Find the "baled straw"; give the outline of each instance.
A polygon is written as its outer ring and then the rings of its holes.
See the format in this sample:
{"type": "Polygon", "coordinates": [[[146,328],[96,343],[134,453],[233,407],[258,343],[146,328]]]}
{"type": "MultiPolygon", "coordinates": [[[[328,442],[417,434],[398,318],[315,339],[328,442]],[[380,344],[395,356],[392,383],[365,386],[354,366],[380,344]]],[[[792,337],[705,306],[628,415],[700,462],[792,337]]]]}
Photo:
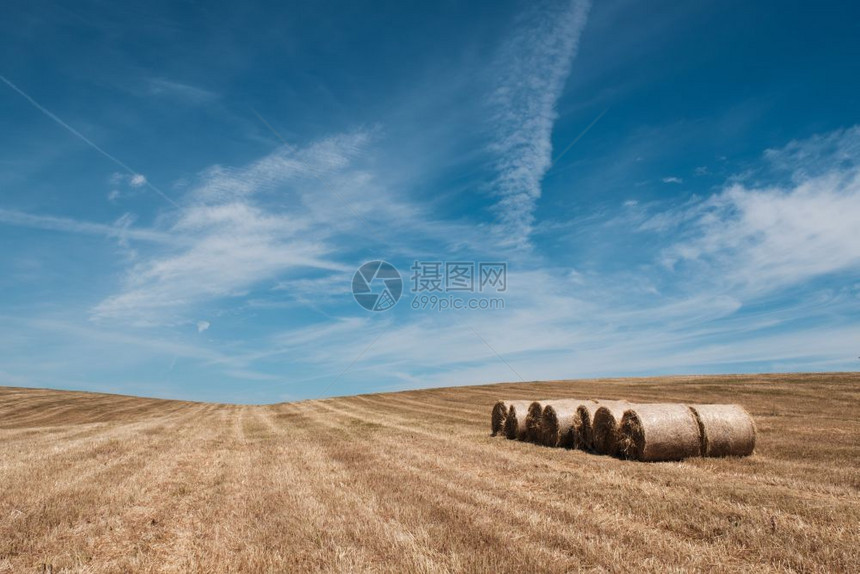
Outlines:
{"type": "Polygon", "coordinates": [[[619,451],[619,425],[625,411],[631,407],[630,403],[623,401],[600,401],[599,408],[595,411],[591,425],[592,435],[592,445],[595,452],[604,455],[616,456],[619,451]]]}
{"type": "Polygon", "coordinates": [[[578,407],[583,404],[583,400],[573,399],[562,399],[545,404],[543,410],[541,418],[542,442],[545,446],[556,447],[572,448],[574,440],[574,421],[578,407]]]}
{"type": "Polygon", "coordinates": [[[533,442],[541,442],[542,436],[541,423],[541,419],[544,405],[552,402],[548,400],[533,401],[529,406],[526,421],[526,436],[528,441],[533,442]]]}
{"type": "Polygon", "coordinates": [[[698,423],[700,431],[702,456],[712,457],[731,456],[748,456],[754,451],[756,439],[756,427],[752,418],[744,408],[738,405],[728,404],[721,405],[710,404],[708,405],[691,405],[690,408],[698,423]]]}
{"type": "Polygon", "coordinates": [[[592,400],[588,400],[579,405],[574,416],[573,434],[574,444],[574,448],[587,451],[592,450],[592,420],[595,412],[599,406],[598,401],[592,400]]]}
{"type": "Polygon", "coordinates": [[[629,407],[629,403],[625,401],[611,400],[592,400],[584,403],[578,408],[574,423],[575,435],[575,447],[587,451],[594,451],[595,447],[594,443],[593,424],[596,412],[600,406],[614,406],[618,405],[629,407]]]}
{"type": "Polygon", "coordinates": [[[508,411],[504,427],[505,435],[508,439],[512,439],[526,440],[526,418],[530,401],[512,401],[507,404],[508,411]]]}
{"type": "Polygon", "coordinates": [[[505,421],[507,417],[509,405],[512,401],[504,401],[500,400],[494,404],[491,415],[491,436],[496,436],[500,433],[503,433],[505,421]]]}
{"type": "Polygon", "coordinates": [[[620,454],[626,458],[642,461],[672,461],[700,455],[700,436],[698,422],[690,409],[685,405],[679,404],[664,403],[658,404],[635,405],[624,413],[620,426],[620,454]]]}

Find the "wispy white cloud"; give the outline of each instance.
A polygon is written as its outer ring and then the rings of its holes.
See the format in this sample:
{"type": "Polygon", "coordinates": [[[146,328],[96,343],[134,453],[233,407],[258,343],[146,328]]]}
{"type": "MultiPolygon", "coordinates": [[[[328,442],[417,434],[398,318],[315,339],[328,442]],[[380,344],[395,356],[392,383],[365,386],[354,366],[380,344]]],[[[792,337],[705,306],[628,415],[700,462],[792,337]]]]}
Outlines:
{"type": "Polygon", "coordinates": [[[493,192],[500,198],[494,208],[498,218],[498,234],[503,244],[523,247],[527,245],[534,221],[534,210],[541,193],[541,181],[551,164],[551,133],[557,116],[556,105],[562,91],[578,46],[580,35],[585,25],[590,4],[584,0],[570,0],[563,2],[541,2],[523,16],[516,29],[500,52],[497,64],[493,69],[499,81],[491,99],[494,110],[491,119],[494,126],[495,137],[490,149],[496,158],[495,167],[498,175],[493,184],[493,192]]]}
{"type": "Polygon", "coordinates": [[[218,98],[217,94],[211,91],[190,84],[162,78],[151,78],[146,81],[146,93],[153,96],[163,97],[167,97],[192,103],[203,103],[212,101],[218,98]]]}
{"type": "Polygon", "coordinates": [[[674,176],[669,176],[661,178],[663,183],[672,184],[682,184],[684,180],[682,178],[674,176]]]}
{"type": "Polygon", "coordinates": [[[766,150],[765,158],[776,169],[792,174],[796,182],[836,171],[852,170],[860,167],[860,126],[853,126],[799,140],[793,140],[783,147],[766,150]]]}
{"type": "MultiPolygon", "coordinates": [[[[856,312],[857,288],[834,294],[810,287],[810,281],[822,274],[860,269],[860,243],[854,223],[860,219],[860,176],[844,159],[825,175],[800,177],[788,187],[752,187],[734,183],[708,198],[695,198],[675,209],[662,204],[629,204],[623,207],[632,234],[650,232],[673,245],[657,255],[685,260],[688,266],[660,267],[655,260],[634,261],[625,272],[584,273],[567,269],[510,270],[506,310],[497,312],[413,315],[396,321],[393,316],[356,318],[350,321],[330,322],[283,333],[245,359],[250,362],[272,360],[326,367],[333,376],[360,355],[348,378],[404,387],[446,385],[518,379],[495,353],[499,352],[526,380],[648,372],[720,371],[747,368],[793,368],[804,365],[843,366],[855,359],[860,330],[847,321],[834,323],[832,317],[856,312]],[[670,293],[662,293],[653,285],[669,281],[670,293]],[[794,290],[799,285],[809,291],[799,300],[794,290]],[[489,348],[470,329],[475,329],[493,348],[489,348]]],[[[618,233],[615,226],[605,232],[618,233]]]]}
{"type": "Polygon", "coordinates": [[[133,219],[129,216],[122,217],[113,225],[102,224],[61,217],[31,214],[13,210],[0,209],[0,223],[8,225],[63,232],[102,236],[124,240],[132,239],[140,241],[169,244],[175,244],[181,241],[179,237],[167,232],[150,229],[132,227],[133,219]]]}
{"type": "MultiPolygon", "coordinates": [[[[212,387],[225,381],[276,380],[276,378],[239,359],[235,360],[200,337],[182,330],[143,331],[80,321],[77,314],[64,311],[50,315],[21,317],[0,315],[0,341],[4,342],[4,373],[0,373],[0,381],[27,386],[100,390],[106,392],[135,393],[147,396],[163,396],[201,399],[199,390],[195,392],[190,382],[186,380],[177,385],[171,380],[173,371],[192,372],[205,378],[212,387]],[[31,352],[40,347],[36,355],[31,352]]],[[[253,400],[247,395],[242,400],[253,400]]],[[[209,398],[217,400],[210,392],[209,398]]]]}
{"type": "Polygon", "coordinates": [[[792,143],[784,149],[767,151],[766,159],[785,165],[789,162],[798,168],[792,173],[792,184],[758,187],[736,183],[705,200],[674,214],[675,221],[684,225],[681,229],[683,240],[664,250],[664,261],[670,265],[685,261],[705,266],[721,277],[721,283],[758,290],[772,290],[809,280],[820,275],[858,268],[860,264],[860,234],[857,223],[860,219],[860,130],[851,129],[792,143]],[[829,170],[822,172],[821,165],[829,166],[829,170]],[[810,166],[808,158],[816,158],[810,166]]]}
{"type": "Polygon", "coordinates": [[[196,307],[222,298],[244,296],[270,282],[268,289],[311,269],[341,274],[354,269],[336,260],[344,251],[342,242],[334,240],[340,236],[363,236],[372,240],[376,226],[370,223],[418,220],[413,208],[401,202],[391,201],[370,172],[354,165],[372,137],[363,131],[326,138],[304,147],[282,146],[260,159],[239,167],[214,166],[204,171],[185,197],[181,209],[161,217],[157,226],[184,240],[176,249],[144,256],[127,272],[121,291],[98,304],[92,312],[95,319],[128,321],[141,325],[184,323],[196,307]]]}
{"type": "MultiPolygon", "coordinates": [[[[301,190],[303,183],[312,182],[314,190],[320,196],[324,195],[332,183],[331,179],[352,164],[367,148],[373,137],[372,131],[356,131],[323,138],[304,147],[283,145],[261,158],[241,167],[212,166],[203,172],[200,183],[192,191],[193,198],[202,201],[222,201],[275,191],[283,192],[285,185],[290,184],[293,190],[301,190]]],[[[353,170],[349,176],[363,176],[353,170]]]]}
{"type": "MultiPolygon", "coordinates": [[[[96,349],[121,348],[138,351],[142,361],[152,354],[170,357],[178,357],[203,361],[219,361],[230,362],[221,353],[179,338],[175,335],[163,335],[153,336],[125,329],[114,329],[92,324],[82,323],[68,317],[41,316],[22,318],[10,316],[2,316],[4,328],[12,328],[19,332],[30,333],[33,340],[55,340],[58,346],[67,346],[72,349],[87,348],[88,353],[69,353],[63,356],[63,360],[67,363],[71,361],[92,362],[92,357],[100,352],[96,349]]],[[[121,353],[115,354],[103,351],[104,357],[115,357],[121,361],[128,360],[129,354],[120,359],[121,353]]]]}
{"type": "Polygon", "coordinates": [[[137,324],[153,324],[182,322],[186,312],[201,304],[220,298],[241,295],[262,281],[275,280],[288,271],[303,268],[342,270],[343,266],[325,258],[332,250],[324,242],[298,237],[304,225],[288,216],[269,214],[248,201],[186,207],[171,227],[171,232],[183,236],[189,243],[178,251],[150,256],[132,267],[127,274],[122,292],[103,301],[94,309],[94,318],[130,321],[137,324]]]}
{"type": "Polygon", "coordinates": [[[744,364],[772,364],[776,361],[818,361],[833,364],[850,360],[860,336],[860,327],[830,327],[828,331],[841,336],[837,345],[825,341],[823,328],[812,326],[787,332],[776,329],[782,322],[834,312],[832,305],[802,309],[796,306],[782,308],[779,312],[739,315],[744,302],[716,290],[673,297],[632,298],[626,289],[608,289],[614,280],[601,276],[591,289],[550,270],[511,273],[507,311],[449,314],[417,314],[404,321],[393,316],[356,318],[297,329],[280,334],[264,345],[268,350],[257,350],[241,359],[253,362],[275,360],[291,365],[314,365],[314,372],[327,371],[331,378],[360,356],[343,381],[372,381],[375,388],[471,384],[523,378],[531,380],[648,372],[718,371],[744,364]]]}
{"type": "Polygon", "coordinates": [[[320,281],[330,286],[337,278],[346,285],[357,261],[339,262],[360,245],[383,245],[386,257],[403,252],[424,241],[479,242],[480,232],[464,222],[444,222],[429,216],[424,208],[387,189],[376,177],[374,172],[359,165],[370,152],[371,133],[360,131],[328,137],[303,147],[284,145],[259,159],[238,167],[214,166],[203,171],[195,185],[191,185],[179,210],[161,216],[156,227],[183,241],[176,249],[147,254],[126,272],[121,291],[103,300],[92,310],[95,320],[126,321],[140,325],[185,323],[197,307],[226,298],[246,297],[241,306],[265,306],[267,298],[251,295],[256,289],[264,293],[288,285],[287,297],[315,308],[326,302],[320,299],[320,281]],[[319,277],[311,278],[306,275],[312,269],[319,277]]]}
{"type": "Polygon", "coordinates": [[[128,174],[116,172],[109,177],[108,182],[112,189],[108,192],[107,199],[112,203],[116,203],[120,200],[137,196],[143,192],[148,182],[145,176],[141,174],[128,174]]]}
{"type": "Polygon", "coordinates": [[[120,292],[106,298],[92,310],[94,319],[128,321],[140,325],[186,323],[199,306],[226,298],[246,297],[241,306],[266,305],[266,298],[258,294],[289,284],[288,297],[316,309],[326,302],[317,289],[319,282],[333,283],[355,270],[356,261],[339,262],[360,247],[368,245],[384,250],[385,258],[404,253],[417,257],[432,244],[437,256],[439,247],[484,244],[482,231],[465,221],[446,221],[433,217],[427,207],[410,200],[401,190],[392,191],[377,175],[378,170],[363,165],[374,152],[370,145],[375,137],[372,130],[330,136],[304,146],[283,145],[259,159],[238,167],[216,165],[204,170],[188,190],[179,209],[161,216],[154,227],[179,240],[171,249],[142,255],[126,274],[120,292]],[[308,270],[314,270],[316,277],[307,277],[308,270]]]}

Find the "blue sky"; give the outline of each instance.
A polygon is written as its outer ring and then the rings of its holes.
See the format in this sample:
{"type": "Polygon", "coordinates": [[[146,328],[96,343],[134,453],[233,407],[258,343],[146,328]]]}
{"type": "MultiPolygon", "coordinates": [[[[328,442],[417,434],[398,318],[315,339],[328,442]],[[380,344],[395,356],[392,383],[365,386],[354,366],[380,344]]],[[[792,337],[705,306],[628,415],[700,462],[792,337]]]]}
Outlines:
{"type": "Polygon", "coordinates": [[[559,1],[535,2],[211,3],[13,2],[0,25],[0,385],[48,387],[250,403],[483,382],[652,374],[856,370],[860,346],[860,42],[856,3],[559,1]],[[441,311],[411,309],[410,267],[414,261],[507,262],[504,309],[441,311]],[[363,262],[386,259],[401,271],[407,291],[391,310],[370,313],[357,304],[350,291],[354,272],[363,262]]]}

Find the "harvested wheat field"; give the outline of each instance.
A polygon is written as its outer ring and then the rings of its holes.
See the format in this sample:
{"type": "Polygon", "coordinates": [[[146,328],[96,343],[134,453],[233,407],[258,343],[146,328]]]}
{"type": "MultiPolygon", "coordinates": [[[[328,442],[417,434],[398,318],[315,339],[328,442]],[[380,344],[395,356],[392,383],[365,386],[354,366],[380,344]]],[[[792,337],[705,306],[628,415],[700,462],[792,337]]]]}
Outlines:
{"type": "Polygon", "coordinates": [[[605,571],[736,571],[857,572],[860,568],[860,374],[830,374],[597,380],[467,387],[362,396],[267,406],[212,405],[81,393],[0,388],[0,572],[172,572],[388,571],[393,572],[558,572],[582,569],[605,571]],[[492,437],[487,417],[498,398],[525,399],[538,396],[623,398],[633,402],[740,403],[754,416],[758,434],[755,454],[747,458],[696,458],[680,463],[640,463],[492,437]]]}

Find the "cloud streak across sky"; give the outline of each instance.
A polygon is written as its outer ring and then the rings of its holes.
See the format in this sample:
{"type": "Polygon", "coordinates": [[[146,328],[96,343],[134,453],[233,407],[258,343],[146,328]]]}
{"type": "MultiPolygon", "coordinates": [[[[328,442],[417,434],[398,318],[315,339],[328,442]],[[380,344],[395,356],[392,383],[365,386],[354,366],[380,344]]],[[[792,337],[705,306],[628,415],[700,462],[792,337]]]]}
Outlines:
{"type": "Polygon", "coordinates": [[[552,162],[552,129],[557,116],[557,106],[579,44],[579,38],[585,26],[590,3],[584,0],[571,0],[557,3],[537,3],[521,16],[519,26],[501,49],[493,70],[498,82],[490,98],[493,110],[491,118],[495,133],[490,149],[495,157],[494,167],[498,175],[492,183],[492,192],[499,198],[494,210],[498,218],[497,233],[504,245],[524,247],[528,244],[534,218],[534,211],[541,194],[541,181],[552,162]]]}

